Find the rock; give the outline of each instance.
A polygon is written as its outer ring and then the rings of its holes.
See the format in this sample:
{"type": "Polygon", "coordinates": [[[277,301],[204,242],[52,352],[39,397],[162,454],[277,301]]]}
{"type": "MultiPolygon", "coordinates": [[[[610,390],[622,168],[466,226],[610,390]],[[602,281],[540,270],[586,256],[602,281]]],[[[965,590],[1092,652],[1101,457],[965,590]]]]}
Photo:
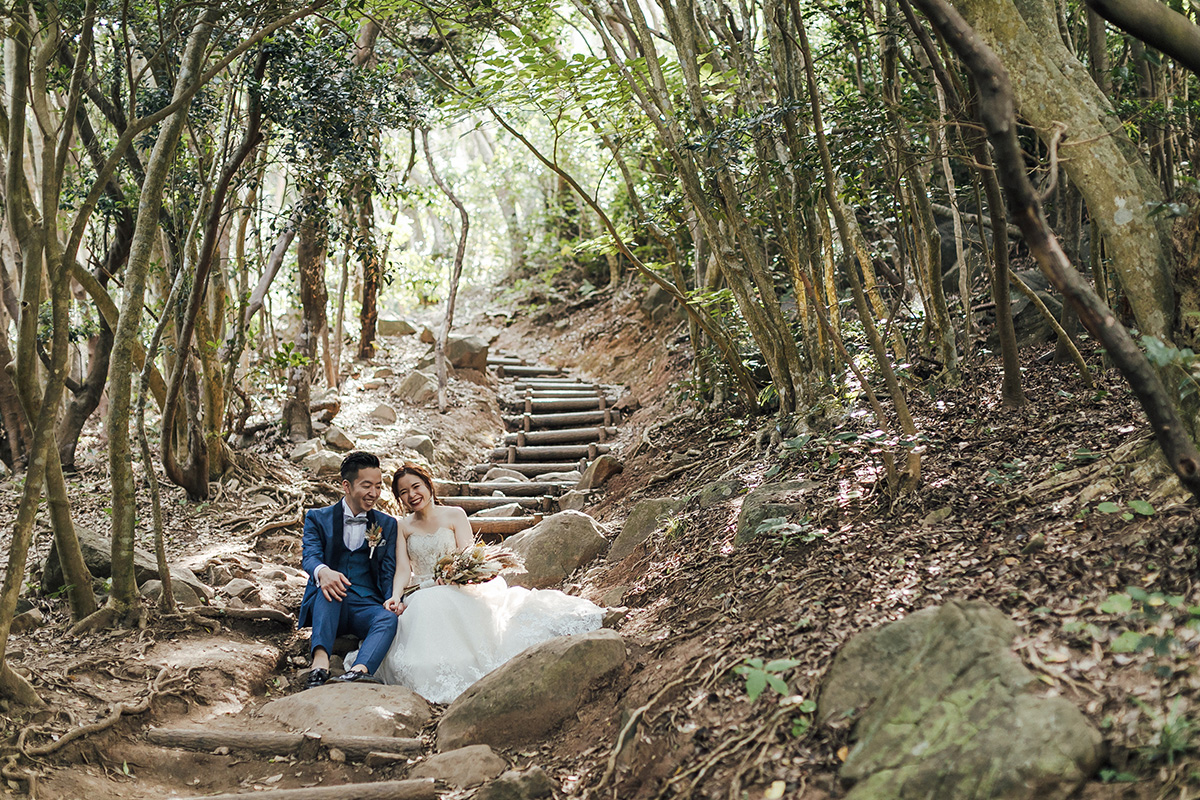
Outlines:
{"type": "Polygon", "coordinates": [[[345,763],[347,759],[346,754],[341,749],[335,748],[330,748],[328,752],[328,758],[330,762],[337,763],[345,763]]]}
{"type": "Polygon", "coordinates": [[[227,602],[227,607],[233,609],[244,609],[248,607],[247,603],[243,601],[243,599],[239,597],[230,597],[227,602]]]}
{"type": "Polygon", "coordinates": [[[489,346],[486,340],[477,336],[457,336],[451,335],[448,339],[445,346],[445,355],[448,362],[456,368],[461,369],[473,369],[483,372],[487,372],[487,361],[489,346]]]}
{"type": "MultiPolygon", "coordinates": [[[[528,477],[522,475],[520,478],[500,475],[491,479],[491,482],[504,484],[505,483],[512,484],[531,481],[528,477]]],[[[495,496],[504,496],[504,491],[496,490],[491,493],[495,496]]]]}
{"type": "Polygon", "coordinates": [[[700,489],[695,495],[698,508],[706,508],[725,501],[742,493],[744,486],[741,482],[727,481],[718,481],[709,484],[700,489]]]}
{"type": "Polygon", "coordinates": [[[596,521],[588,515],[577,511],[563,511],[546,517],[539,523],[506,539],[504,543],[525,561],[526,572],[506,577],[509,583],[530,588],[546,588],[559,584],[577,569],[589,563],[604,553],[609,545],[596,521]]]}
{"type": "Polygon", "coordinates": [[[413,405],[423,405],[437,398],[438,383],[436,377],[422,371],[413,371],[400,384],[396,391],[396,396],[403,401],[413,405]]]}
{"type": "Polygon", "coordinates": [[[607,560],[611,563],[622,561],[627,557],[656,530],[662,520],[672,515],[682,507],[683,502],[672,498],[654,498],[638,502],[631,510],[623,525],[621,532],[613,543],[608,553],[607,560]]]}
{"type": "Polygon", "coordinates": [[[10,633],[19,634],[33,630],[41,626],[45,622],[45,618],[42,612],[36,608],[32,608],[12,618],[10,625],[10,633]]]}
{"type": "MultiPolygon", "coordinates": [[[[185,583],[179,582],[172,582],[172,593],[177,606],[184,608],[194,607],[203,605],[203,603],[192,587],[185,583]]],[[[162,582],[156,578],[144,582],[140,588],[140,594],[156,602],[162,597],[162,582]]]]}
{"type": "Polygon", "coordinates": [[[434,755],[413,767],[408,776],[412,779],[431,778],[445,782],[454,788],[466,788],[479,785],[498,776],[506,770],[507,762],[499,756],[486,744],[478,744],[465,747],[434,755]]]}
{"type": "Polygon", "coordinates": [[[371,391],[383,388],[386,384],[386,382],[382,380],[371,378],[373,379],[368,379],[362,382],[361,387],[365,390],[369,390],[371,391]]]}
{"type": "Polygon", "coordinates": [[[320,475],[339,474],[343,456],[327,450],[321,450],[307,457],[299,465],[309,471],[320,475]]]}
{"type": "Polygon", "coordinates": [[[541,739],[575,713],[585,701],[592,685],[622,665],[625,659],[625,644],[619,635],[607,628],[583,634],[557,637],[527,649],[471,686],[449,706],[437,727],[437,749],[442,752],[473,744],[489,744],[499,747],[510,747],[541,739]]]}
{"type": "Polygon", "coordinates": [[[277,583],[287,581],[288,574],[281,569],[271,569],[269,570],[265,570],[261,573],[260,577],[265,580],[277,583]]]}
{"type": "Polygon", "coordinates": [[[251,581],[241,578],[235,578],[221,587],[221,592],[227,596],[241,598],[245,600],[258,593],[258,587],[251,581]]]}
{"type": "Polygon", "coordinates": [[[266,704],[260,713],[298,731],[307,731],[330,736],[342,735],[415,737],[433,715],[429,703],[407,687],[391,685],[345,684],[335,682],[315,689],[286,696],[266,704]]]}
{"type": "Polygon", "coordinates": [[[310,399],[310,414],[314,415],[316,421],[327,424],[340,412],[340,400],[336,389],[329,389],[324,393],[310,399]]]}
{"type": "Polygon", "coordinates": [[[433,441],[429,436],[423,435],[413,435],[402,439],[399,443],[399,447],[417,452],[420,455],[428,462],[433,463],[435,450],[433,441]]]}
{"type": "MultiPolygon", "coordinates": [[[[77,523],[74,528],[83,554],[84,562],[93,578],[110,578],[112,573],[111,558],[111,541],[109,537],[77,523]]],[[[56,550],[56,546],[53,542],[43,566],[42,586],[44,593],[51,594],[65,585],[56,550]]],[[[159,578],[156,559],[154,555],[139,548],[134,548],[134,579],[139,585],[149,580],[159,578]]],[[[172,567],[169,572],[175,581],[189,585],[200,596],[210,600],[214,595],[213,590],[199,580],[191,570],[181,567],[172,567]]]]}
{"type": "Polygon", "coordinates": [[[401,318],[379,317],[376,323],[376,330],[379,335],[384,336],[400,336],[411,335],[417,333],[417,328],[409,321],[401,318]]]}
{"type": "Polygon", "coordinates": [[[576,490],[571,490],[559,496],[558,500],[559,508],[563,510],[570,510],[581,511],[587,505],[589,498],[589,493],[576,490]]]}
{"type": "Polygon", "coordinates": [[[565,483],[577,483],[583,475],[577,470],[563,472],[554,472],[542,473],[534,477],[534,480],[542,482],[565,483]]]}
{"type": "Polygon", "coordinates": [[[340,428],[336,426],[330,426],[324,436],[325,441],[329,446],[342,451],[349,451],[355,449],[355,442],[340,428]]]}
{"type": "Polygon", "coordinates": [[[622,605],[624,598],[630,587],[623,585],[619,585],[611,588],[605,592],[601,599],[600,604],[606,607],[618,607],[622,605]]]}
{"type": "Polygon", "coordinates": [[[814,482],[805,481],[764,485],[746,496],[739,514],[734,544],[743,545],[753,540],[757,535],[757,528],[765,519],[777,517],[786,517],[799,508],[797,504],[804,492],[819,485],[814,482]]]}
{"type": "Polygon", "coordinates": [[[404,764],[408,762],[410,756],[403,754],[378,752],[373,751],[368,753],[363,763],[369,768],[378,768],[392,766],[399,764],[404,764]]]}
{"type": "MultiPolygon", "coordinates": [[[[1056,335],[1053,328],[1028,297],[1017,288],[1014,283],[1010,290],[1011,310],[1015,336],[1019,348],[1026,348],[1056,340],[1056,335]]],[[[1048,281],[1038,269],[1018,271],[1017,275],[1030,287],[1056,319],[1062,319],[1062,304],[1061,297],[1053,292],[1048,281]]],[[[998,334],[994,327],[988,338],[988,346],[995,352],[999,350],[999,341],[998,334]]]]}
{"type": "Polygon", "coordinates": [[[517,503],[510,503],[504,505],[482,510],[475,513],[474,516],[479,517],[515,517],[523,515],[523,509],[521,505],[517,503]]]}
{"type": "Polygon", "coordinates": [[[319,440],[315,439],[311,439],[294,446],[289,454],[289,459],[293,462],[301,462],[306,458],[316,453],[320,450],[319,440]]]}
{"type": "Polygon", "coordinates": [[[827,722],[866,708],[853,727],[857,740],[841,768],[840,777],[853,785],[846,800],[905,800],[937,796],[977,800],[1023,800],[1027,798],[1065,798],[1071,795],[1101,764],[1102,738],[1078,709],[1063,697],[1042,697],[1035,693],[1043,687],[1010,650],[1019,628],[987,603],[956,601],[924,610],[851,639],[838,653],[819,695],[818,719],[827,722]]]}
{"type": "Polygon", "coordinates": [[[475,800],[539,800],[553,796],[555,783],[541,768],[535,766],[523,771],[508,771],[480,790],[475,795],[475,800]]]}
{"type": "Polygon", "coordinates": [[[528,482],[530,478],[521,473],[502,467],[494,467],[487,472],[483,479],[486,482],[495,482],[502,478],[514,479],[520,482],[528,482]]]}
{"type": "Polygon", "coordinates": [[[419,341],[426,344],[434,344],[436,340],[436,335],[430,326],[423,326],[419,335],[419,341]]]}
{"type": "Polygon", "coordinates": [[[391,424],[395,423],[397,419],[397,415],[395,411],[390,405],[380,403],[370,414],[371,420],[385,424],[391,424]]]}
{"type": "Polygon", "coordinates": [[[373,377],[376,379],[381,379],[393,377],[395,374],[394,370],[390,367],[382,366],[374,370],[373,377]]]}
{"type": "Polygon", "coordinates": [[[575,487],[578,490],[585,491],[599,488],[613,475],[623,471],[623,464],[619,459],[609,454],[602,454],[590,463],[575,487]]]}
{"type": "Polygon", "coordinates": [[[640,304],[641,309],[654,323],[665,319],[676,307],[675,298],[667,291],[657,284],[652,284],[640,304]]]}

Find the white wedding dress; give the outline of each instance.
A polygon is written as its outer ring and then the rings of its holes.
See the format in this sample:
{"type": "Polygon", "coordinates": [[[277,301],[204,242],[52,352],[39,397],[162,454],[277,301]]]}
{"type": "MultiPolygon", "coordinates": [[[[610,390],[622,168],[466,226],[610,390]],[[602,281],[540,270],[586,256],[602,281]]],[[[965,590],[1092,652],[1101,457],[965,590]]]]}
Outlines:
{"type": "MultiPolygon", "coordinates": [[[[509,586],[501,576],[487,583],[467,586],[437,585],[419,590],[409,596],[394,640],[376,676],[385,683],[407,686],[429,701],[448,704],[478,680],[529,647],[557,636],[582,633],[600,628],[605,610],[589,601],[554,590],[533,590],[509,586]]],[[[431,579],[438,559],[457,551],[454,531],[443,527],[433,533],[413,532],[408,539],[408,552],[416,583],[431,579]]]]}

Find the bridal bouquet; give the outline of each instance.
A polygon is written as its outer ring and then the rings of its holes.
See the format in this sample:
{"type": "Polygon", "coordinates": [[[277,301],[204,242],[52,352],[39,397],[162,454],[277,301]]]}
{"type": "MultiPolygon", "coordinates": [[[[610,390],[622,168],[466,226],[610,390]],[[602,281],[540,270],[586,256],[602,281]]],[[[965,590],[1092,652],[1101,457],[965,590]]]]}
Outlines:
{"type": "Polygon", "coordinates": [[[524,566],[519,557],[510,549],[497,545],[488,545],[477,543],[458,553],[449,554],[438,560],[433,576],[447,584],[467,585],[483,583],[491,580],[504,571],[522,571],[524,566]]]}

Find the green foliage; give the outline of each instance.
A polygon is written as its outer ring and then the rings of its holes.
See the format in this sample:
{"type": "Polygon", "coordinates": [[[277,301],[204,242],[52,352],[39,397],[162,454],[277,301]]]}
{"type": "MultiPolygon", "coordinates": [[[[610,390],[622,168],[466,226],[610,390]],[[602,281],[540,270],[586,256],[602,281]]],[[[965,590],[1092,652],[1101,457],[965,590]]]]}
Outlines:
{"type": "Polygon", "coordinates": [[[1182,375],[1176,388],[1180,399],[1186,399],[1200,390],[1200,357],[1190,348],[1179,349],[1152,336],[1145,335],[1140,338],[1148,360],[1155,366],[1161,369],[1174,368],[1182,375]]]}
{"type": "Polygon", "coordinates": [[[1190,646],[1176,635],[1176,628],[1181,625],[1194,631],[1200,630],[1200,606],[1187,606],[1183,597],[1156,592],[1150,593],[1139,587],[1130,586],[1123,592],[1110,595],[1099,607],[1099,611],[1120,616],[1128,627],[1109,644],[1109,649],[1117,654],[1148,653],[1154,657],[1147,667],[1161,678],[1171,677],[1178,664],[1187,662],[1190,657],[1190,646]]]}
{"type": "Polygon", "coordinates": [[[801,662],[790,659],[777,659],[766,663],[760,658],[746,658],[742,664],[733,667],[732,671],[744,678],[747,694],[752,704],[768,687],[781,696],[787,696],[789,692],[788,685],[779,674],[796,667],[801,662]]]}

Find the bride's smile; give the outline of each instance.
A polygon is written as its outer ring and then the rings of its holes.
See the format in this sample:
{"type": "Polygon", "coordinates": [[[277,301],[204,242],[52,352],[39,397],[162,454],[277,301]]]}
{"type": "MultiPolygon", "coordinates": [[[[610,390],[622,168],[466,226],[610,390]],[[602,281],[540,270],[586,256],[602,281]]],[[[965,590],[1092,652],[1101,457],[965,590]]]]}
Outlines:
{"type": "Polygon", "coordinates": [[[404,475],[397,480],[395,486],[397,499],[401,502],[412,512],[418,513],[426,509],[430,499],[430,492],[421,479],[415,475],[404,475]]]}

